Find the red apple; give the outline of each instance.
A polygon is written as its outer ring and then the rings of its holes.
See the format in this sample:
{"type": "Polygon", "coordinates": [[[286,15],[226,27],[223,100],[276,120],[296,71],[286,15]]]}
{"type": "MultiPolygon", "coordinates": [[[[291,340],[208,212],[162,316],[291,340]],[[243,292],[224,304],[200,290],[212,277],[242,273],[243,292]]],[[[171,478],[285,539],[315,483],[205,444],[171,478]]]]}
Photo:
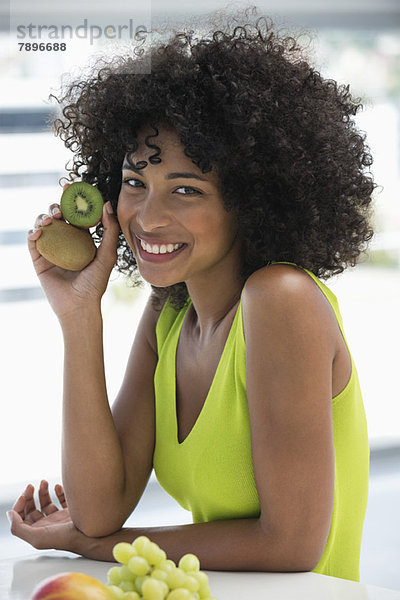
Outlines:
{"type": "Polygon", "coordinates": [[[83,573],[71,572],[62,573],[49,577],[38,584],[33,593],[31,600],[111,600],[112,596],[107,587],[94,577],[83,573]]]}

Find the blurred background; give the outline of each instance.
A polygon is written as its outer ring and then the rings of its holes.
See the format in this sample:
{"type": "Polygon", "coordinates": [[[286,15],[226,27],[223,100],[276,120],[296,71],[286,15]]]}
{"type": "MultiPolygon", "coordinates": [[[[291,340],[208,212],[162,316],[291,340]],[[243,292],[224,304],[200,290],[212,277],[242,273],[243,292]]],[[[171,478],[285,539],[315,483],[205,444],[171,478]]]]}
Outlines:
{"type": "MultiPolygon", "coordinates": [[[[114,0],[111,14],[108,1],[71,0],[65,16],[58,3],[36,0],[35,5],[21,0],[0,5],[0,191],[1,195],[0,246],[1,417],[0,422],[0,557],[34,553],[30,547],[9,535],[4,513],[29,481],[36,486],[42,478],[60,482],[60,428],[63,349],[59,326],[37,282],[26,246],[26,231],[32,227],[36,216],[60,198],[59,178],[68,175],[65,166],[72,156],[50,130],[48,120],[55,107],[48,94],[57,93],[61,82],[79,72],[98,53],[117,53],[128,44],[128,26],[118,40],[105,36],[90,40],[84,19],[103,28],[130,21],[153,28],[204,16],[215,9],[223,10],[228,4],[217,0],[189,1],[159,0],[142,4],[140,12],[120,0],[114,0]],[[23,23],[67,23],[82,27],[82,39],[43,39],[52,43],[66,41],[66,50],[33,50],[33,43],[42,41],[27,38],[27,29],[16,29],[23,23]]],[[[326,283],[338,297],[349,345],[357,366],[367,414],[371,451],[370,493],[361,556],[361,582],[400,589],[400,520],[397,508],[400,504],[400,393],[398,384],[400,328],[400,4],[395,0],[261,0],[256,4],[259,14],[271,17],[277,25],[294,32],[300,31],[316,66],[324,76],[349,85],[354,95],[361,98],[365,108],[356,121],[365,133],[374,158],[373,173],[379,186],[374,195],[376,234],[362,263],[326,283]]],[[[105,357],[109,395],[112,400],[119,388],[138,319],[150,290],[145,286],[141,289],[128,288],[122,277],[114,274],[104,298],[105,357]]],[[[152,476],[142,501],[130,520],[131,524],[165,524],[190,522],[190,516],[162,491],[152,476]]],[[[228,5],[233,10],[248,6],[240,1],[228,5]]]]}

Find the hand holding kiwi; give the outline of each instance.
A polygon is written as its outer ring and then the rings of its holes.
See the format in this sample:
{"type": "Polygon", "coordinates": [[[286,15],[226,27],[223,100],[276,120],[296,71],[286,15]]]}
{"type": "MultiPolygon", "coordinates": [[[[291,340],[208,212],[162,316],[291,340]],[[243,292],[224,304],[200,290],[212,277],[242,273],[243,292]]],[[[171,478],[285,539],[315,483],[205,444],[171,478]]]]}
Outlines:
{"type": "Polygon", "coordinates": [[[88,229],[100,221],[103,209],[103,199],[98,189],[85,182],[75,182],[65,188],[61,198],[60,204],[62,215],[69,222],[53,219],[51,224],[41,228],[41,235],[37,241],[36,246],[41,255],[52,263],[67,270],[76,271],[82,270],[95,258],[96,248],[88,229]]]}

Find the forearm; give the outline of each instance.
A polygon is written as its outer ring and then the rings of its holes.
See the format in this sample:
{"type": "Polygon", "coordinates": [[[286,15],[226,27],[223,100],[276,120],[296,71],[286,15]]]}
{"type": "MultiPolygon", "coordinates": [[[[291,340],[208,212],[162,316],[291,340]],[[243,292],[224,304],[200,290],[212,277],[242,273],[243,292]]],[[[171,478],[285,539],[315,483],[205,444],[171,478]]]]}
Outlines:
{"type": "MultiPolygon", "coordinates": [[[[120,443],[117,435],[109,405],[106,387],[103,354],[102,321],[100,310],[90,309],[62,324],[64,339],[64,383],[63,406],[62,455],[63,482],[71,514],[75,523],[79,526],[84,522],[86,528],[91,515],[99,522],[103,514],[108,523],[113,512],[110,507],[120,506],[124,485],[124,467],[120,443]]],[[[110,523],[111,532],[121,525],[110,523]]]]}
{"type": "Polygon", "coordinates": [[[211,570],[272,571],[310,571],[314,566],[303,547],[300,540],[294,543],[283,535],[278,535],[263,528],[259,518],[239,519],[215,521],[204,523],[165,527],[125,528],[109,536],[98,538],[87,538],[78,535],[72,551],[92,559],[106,561],[113,561],[112,549],[116,543],[123,541],[132,542],[138,535],[146,535],[166,551],[168,557],[177,562],[184,553],[195,553],[200,560],[202,569],[211,570]]]}

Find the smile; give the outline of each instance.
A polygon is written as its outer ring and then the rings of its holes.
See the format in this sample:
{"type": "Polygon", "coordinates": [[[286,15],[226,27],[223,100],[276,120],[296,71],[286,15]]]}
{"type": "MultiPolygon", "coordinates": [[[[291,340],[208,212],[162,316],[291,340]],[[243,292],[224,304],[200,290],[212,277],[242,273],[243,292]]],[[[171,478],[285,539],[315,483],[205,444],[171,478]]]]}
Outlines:
{"type": "Polygon", "coordinates": [[[177,258],[189,246],[185,243],[153,243],[147,242],[136,236],[136,243],[138,252],[141,259],[147,262],[154,263],[160,263],[169,262],[177,258]]]}
{"type": "Polygon", "coordinates": [[[178,243],[174,244],[170,243],[166,244],[151,244],[146,242],[139,238],[140,243],[141,247],[148,253],[153,254],[169,254],[174,252],[180,249],[184,244],[182,243],[178,243]]]}

